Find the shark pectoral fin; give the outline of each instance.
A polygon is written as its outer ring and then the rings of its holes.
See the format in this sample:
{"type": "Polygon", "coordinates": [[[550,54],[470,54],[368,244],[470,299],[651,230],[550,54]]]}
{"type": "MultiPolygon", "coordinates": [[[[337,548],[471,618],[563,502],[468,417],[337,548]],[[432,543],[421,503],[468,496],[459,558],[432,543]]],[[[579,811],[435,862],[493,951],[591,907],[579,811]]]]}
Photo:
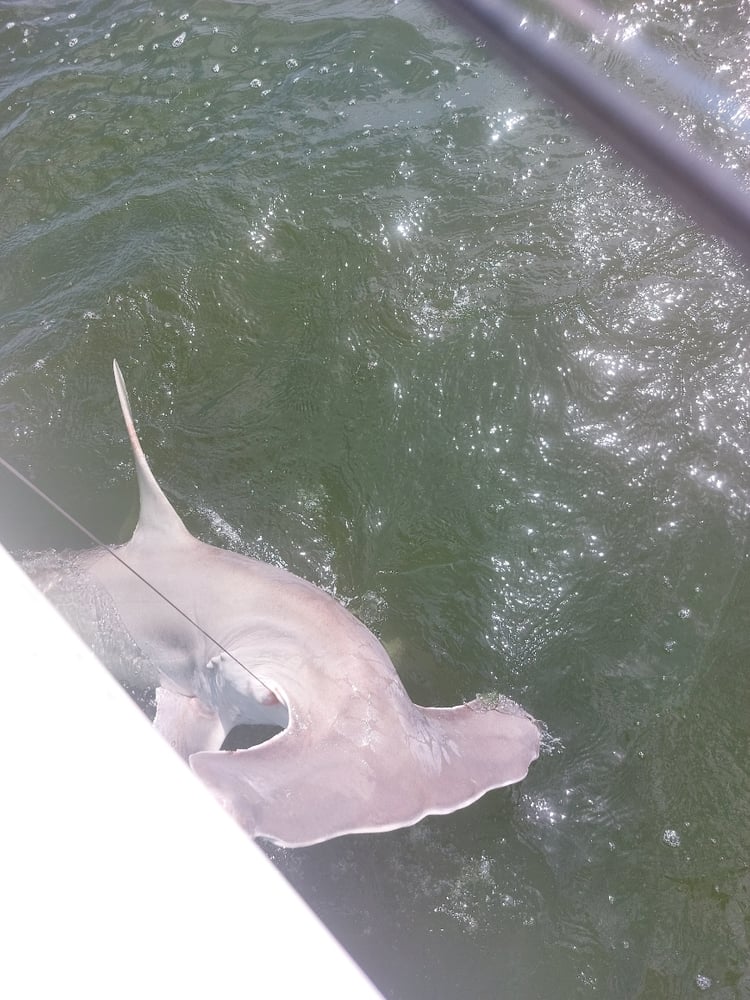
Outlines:
{"type": "Polygon", "coordinates": [[[265,743],[247,750],[197,753],[190,756],[191,767],[250,835],[264,837],[286,847],[305,846],[346,834],[385,831],[414,824],[427,815],[449,813],[470,804],[486,792],[521,780],[539,753],[540,734],[536,722],[509,702],[491,708],[478,701],[453,708],[424,709],[411,705],[408,714],[382,717],[374,735],[363,720],[347,728],[332,726],[321,732],[295,723],[265,743]]]}
{"type": "Polygon", "coordinates": [[[224,740],[225,732],[217,714],[207,708],[198,698],[186,696],[175,692],[165,687],[158,687],[156,691],[156,701],[157,707],[154,725],[181,757],[187,759],[196,751],[218,749],[224,740]]]}

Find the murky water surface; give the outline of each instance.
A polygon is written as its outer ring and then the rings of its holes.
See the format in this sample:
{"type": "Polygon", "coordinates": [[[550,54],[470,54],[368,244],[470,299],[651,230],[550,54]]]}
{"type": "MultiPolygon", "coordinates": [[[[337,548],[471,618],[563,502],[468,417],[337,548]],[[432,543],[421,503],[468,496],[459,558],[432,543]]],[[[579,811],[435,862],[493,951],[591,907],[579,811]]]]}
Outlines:
{"type": "MultiPolygon", "coordinates": [[[[352,1],[241,5],[202,0],[181,6],[84,1],[0,5],[0,441],[2,453],[102,537],[115,541],[133,524],[134,482],[109,368],[114,355],[125,369],[151,464],[190,527],[204,539],[278,562],[336,593],[385,640],[415,701],[444,705],[497,689],[524,703],[549,729],[548,750],[519,789],[490,794],[468,810],[392,834],[341,840],[298,852],[273,852],[277,862],[390,998],[750,997],[750,874],[748,456],[750,310],[747,274],[732,255],[648,190],[644,182],[425,4],[352,1]]],[[[585,33],[560,29],[585,59],[651,96],[689,140],[706,145],[742,178],[749,162],[743,112],[750,95],[747,4],[609,4],[627,34],[665,49],[701,86],[682,97],[585,33]]],[[[82,544],[74,532],[3,475],[0,538],[16,552],[82,544]]]]}

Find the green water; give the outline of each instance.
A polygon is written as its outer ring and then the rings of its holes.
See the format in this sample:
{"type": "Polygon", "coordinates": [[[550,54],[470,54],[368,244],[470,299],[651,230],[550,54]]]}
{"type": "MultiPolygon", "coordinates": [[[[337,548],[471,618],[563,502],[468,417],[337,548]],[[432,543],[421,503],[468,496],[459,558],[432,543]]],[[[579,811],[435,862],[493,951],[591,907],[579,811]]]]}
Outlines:
{"type": "MultiPolygon", "coordinates": [[[[497,689],[523,703],[548,729],[547,751],[518,789],[491,794],[461,813],[386,835],[350,838],[272,857],[389,998],[750,998],[750,874],[748,461],[748,299],[746,274],[728,251],[695,228],[571,122],[513,79],[430,7],[412,2],[191,3],[176,7],[84,2],[0,5],[0,444],[3,454],[102,537],[115,541],[133,520],[134,483],[110,374],[113,355],[125,370],[151,466],[191,528],[206,540],[278,562],[334,592],[385,641],[414,700],[444,705],[497,689]]],[[[654,7],[610,4],[705,80],[750,101],[747,8],[669,1],[654,7]]],[[[0,540],[17,552],[82,544],[75,533],[3,474],[0,540]]],[[[743,130],[711,125],[688,99],[665,106],[681,131],[742,173],[749,148],[743,130]]],[[[622,62],[583,40],[583,56],[624,77],[622,62]]]]}

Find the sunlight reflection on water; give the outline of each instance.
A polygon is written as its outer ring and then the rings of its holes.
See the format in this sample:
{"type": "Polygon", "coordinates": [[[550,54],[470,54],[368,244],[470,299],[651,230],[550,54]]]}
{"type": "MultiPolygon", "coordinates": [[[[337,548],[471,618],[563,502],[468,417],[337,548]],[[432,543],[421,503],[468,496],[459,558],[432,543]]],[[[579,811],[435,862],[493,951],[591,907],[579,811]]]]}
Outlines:
{"type": "MultiPolygon", "coordinates": [[[[133,502],[131,471],[108,375],[113,354],[127,366],[145,445],[158,476],[202,537],[289,567],[336,593],[382,635],[415,699],[434,705],[502,691],[517,698],[548,727],[548,749],[519,790],[493,793],[465,812],[382,837],[354,839],[274,856],[391,996],[493,996],[500,981],[510,996],[683,996],[699,988],[741,992],[750,964],[741,918],[746,911],[747,789],[745,735],[747,439],[750,417],[746,276],[730,253],[704,236],[605,150],[489,62],[486,52],[424,7],[407,2],[381,9],[350,3],[279,3],[270,8],[204,2],[194,10],[155,12],[138,4],[15,12],[0,34],[6,56],[1,122],[7,178],[2,193],[2,430],[6,451],[111,538],[133,502]]],[[[620,30],[663,39],[673,53],[747,102],[750,76],[743,9],[670,3],[618,10],[620,30]]],[[[746,144],[738,127],[712,124],[689,103],[668,106],[684,135],[708,144],[727,165],[745,170],[746,144]]],[[[30,548],[61,544],[55,527],[9,486],[1,515],[6,537],[30,548]]],[[[605,64],[604,50],[584,38],[586,55],[605,64]]],[[[724,102],[722,115],[742,119],[740,106],[724,102]]],[[[626,65],[617,54],[607,64],[616,76],[626,65]]]]}

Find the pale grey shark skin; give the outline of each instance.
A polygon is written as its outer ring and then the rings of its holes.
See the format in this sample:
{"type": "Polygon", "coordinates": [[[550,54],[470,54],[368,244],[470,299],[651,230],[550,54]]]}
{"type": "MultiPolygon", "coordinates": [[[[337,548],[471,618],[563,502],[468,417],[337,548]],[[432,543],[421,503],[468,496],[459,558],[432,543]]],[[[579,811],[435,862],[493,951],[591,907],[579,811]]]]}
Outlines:
{"type": "Polygon", "coordinates": [[[200,542],[189,533],[156,482],[138,442],[120,369],[114,362],[115,381],[135,460],[140,496],[140,519],[131,540],[113,550],[143,581],[103,548],[79,554],[78,564],[106,589],[131,637],[158,669],[156,726],[249,833],[287,847],[308,845],[346,834],[389,830],[413,824],[428,814],[449,813],[471,803],[487,791],[520,781],[539,754],[540,732],[537,723],[509,699],[492,706],[478,700],[451,708],[421,708],[410,700],[385,649],[372,633],[331,596],[288,571],[200,542]],[[226,733],[242,723],[273,723],[286,727],[269,741],[247,750],[220,751],[226,733]],[[175,606],[159,597],[145,579],[175,606]]]}

